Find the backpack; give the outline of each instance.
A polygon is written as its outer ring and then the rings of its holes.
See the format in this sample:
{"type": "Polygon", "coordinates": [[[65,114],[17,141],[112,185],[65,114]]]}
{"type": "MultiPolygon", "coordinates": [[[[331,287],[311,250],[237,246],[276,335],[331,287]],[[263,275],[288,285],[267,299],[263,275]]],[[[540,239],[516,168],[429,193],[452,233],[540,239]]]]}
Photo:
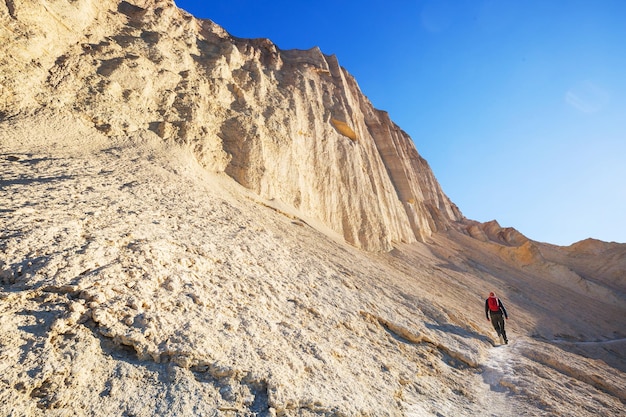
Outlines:
{"type": "Polygon", "coordinates": [[[490,311],[492,311],[497,312],[495,311],[500,311],[499,301],[498,298],[494,297],[489,297],[488,300],[488,306],[490,311]]]}

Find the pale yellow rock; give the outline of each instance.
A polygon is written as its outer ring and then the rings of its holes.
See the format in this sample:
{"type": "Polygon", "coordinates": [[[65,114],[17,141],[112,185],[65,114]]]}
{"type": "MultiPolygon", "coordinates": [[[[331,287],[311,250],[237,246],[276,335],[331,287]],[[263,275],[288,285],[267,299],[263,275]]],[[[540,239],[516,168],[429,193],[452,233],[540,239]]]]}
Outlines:
{"type": "Polygon", "coordinates": [[[566,249],[532,241],[513,229],[466,220],[449,200],[408,136],[362,95],[355,80],[331,57],[318,50],[282,51],[266,39],[239,40],[208,20],[196,20],[169,1],[14,0],[0,3],[0,56],[0,411],[0,415],[65,416],[313,415],[380,416],[499,415],[619,415],[623,409],[626,245],[586,240],[566,249]],[[509,346],[493,347],[494,332],[484,315],[484,297],[495,290],[509,309],[509,346]]]}
{"type": "Polygon", "coordinates": [[[390,251],[393,242],[425,241],[434,231],[447,229],[449,222],[462,219],[462,215],[443,193],[427,164],[420,158],[410,138],[389,120],[386,114],[376,111],[335,57],[324,55],[317,47],[308,51],[281,51],[269,41],[235,39],[209,21],[197,21],[167,1],[97,2],[82,0],[69,3],[19,2],[12,12],[3,14],[3,36],[20,40],[2,45],[2,74],[4,78],[0,114],[34,111],[41,106],[72,109],[110,137],[152,130],[163,139],[184,143],[207,169],[226,173],[263,198],[280,200],[306,216],[315,218],[356,246],[375,251],[390,251]]]}

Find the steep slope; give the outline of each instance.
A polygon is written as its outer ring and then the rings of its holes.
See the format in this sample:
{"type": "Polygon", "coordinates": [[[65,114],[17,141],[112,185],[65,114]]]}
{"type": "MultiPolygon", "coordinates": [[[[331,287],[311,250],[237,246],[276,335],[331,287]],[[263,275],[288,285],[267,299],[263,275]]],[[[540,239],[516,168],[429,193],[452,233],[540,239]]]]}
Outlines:
{"type": "Polygon", "coordinates": [[[269,416],[362,415],[512,415],[620,415],[624,406],[625,350],[624,245],[586,240],[566,249],[532,241],[513,229],[466,220],[444,194],[408,136],[362,95],[354,79],[333,58],[318,51],[280,51],[269,41],[236,39],[210,21],[195,20],[168,1],[11,0],[0,5],[0,57],[0,189],[0,415],[269,416]],[[482,311],[485,293],[495,289],[508,305],[511,346],[494,347],[493,332],[482,311]]]}
{"type": "Polygon", "coordinates": [[[3,87],[0,112],[5,117],[42,108],[70,108],[110,137],[151,130],[164,139],[187,144],[206,169],[225,173],[264,198],[278,200],[318,219],[354,245],[369,250],[390,250],[392,241],[411,242],[424,239],[463,216],[442,192],[427,163],[418,154],[410,138],[382,112],[375,110],[334,56],[324,56],[317,48],[307,51],[281,51],[269,41],[236,39],[208,20],[197,20],[175,7],[172,1],[94,2],[83,0],[69,3],[10,2],[2,12],[2,37],[19,39],[3,47],[3,87]],[[59,26],[58,19],[76,12],[80,24],[59,26]],[[39,40],[59,37],[60,42],[44,49],[39,40]]]}
{"type": "MultiPolygon", "coordinates": [[[[364,415],[395,416],[479,415],[489,409],[493,415],[579,415],[618,415],[626,398],[623,388],[624,373],[600,360],[587,359],[535,335],[550,329],[543,320],[585,331],[606,329],[592,301],[580,295],[571,301],[588,308],[576,315],[561,311],[531,288],[545,288],[540,279],[522,272],[495,252],[474,244],[477,240],[456,232],[433,235],[433,244],[403,244],[389,254],[369,254],[321,233],[295,211],[278,210],[228,177],[205,172],[188,149],[165,145],[153,132],[117,139],[108,138],[87,122],[69,114],[43,112],[0,124],[0,221],[2,228],[0,267],[0,414],[33,416],[186,415],[265,416],[364,415]],[[511,346],[494,348],[483,313],[481,293],[493,287],[506,289],[511,346]]],[[[623,351],[618,341],[597,346],[623,351]]],[[[614,310],[617,318],[623,317],[624,307],[614,310]]]]}

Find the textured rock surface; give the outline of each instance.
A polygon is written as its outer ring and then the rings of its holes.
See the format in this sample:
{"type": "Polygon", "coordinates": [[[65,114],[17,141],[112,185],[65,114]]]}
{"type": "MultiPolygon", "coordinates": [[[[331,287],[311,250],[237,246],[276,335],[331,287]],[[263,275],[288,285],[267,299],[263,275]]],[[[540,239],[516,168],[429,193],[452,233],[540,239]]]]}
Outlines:
{"type": "MultiPolygon", "coordinates": [[[[262,199],[224,176],[206,172],[188,149],[165,145],[153,132],[113,140],[76,115],[41,112],[34,116],[18,117],[0,124],[0,223],[3,233],[0,243],[0,414],[21,416],[200,415],[252,416],[375,415],[401,416],[476,415],[487,409],[498,415],[553,415],[618,415],[624,400],[624,296],[601,281],[624,289],[612,274],[624,267],[596,268],[593,281],[604,291],[582,291],[591,280],[579,277],[565,264],[533,258],[533,263],[518,254],[538,244],[528,241],[518,246],[500,241],[481,241],[456,231],[432,235],[432,244],[405,244],[386,254],[368,254],[313,228],[293,210],[262,199]],[[494,348],[490,326],[484,320],[482,293],[493,288],[501,291],[512,318],[508,322],[511,345],[494,348]],[[621,302],[607,304],[607,292],[621,302]]],[[[604,265],[626,248],[599,242],[586,246],[587,269],[604,265]],[[589,257],[588,250],[607,252],[589,257]]],[[[494,237],[514,235],[492,223],[478,226],[494,237]]],[[[577,254],[549,247],[553,254],[577,254]]]]}
{"type": "Polygon", "coordinates": [[[206,169],[226,173],[264,198],[279,200],[320,221],[343,236],[350,243],[369,250],[390,250],[392,241],[422,241],[462,216],[441,190],[427,163],[420,157],[409,137],[382,112],[375,110],[334,56],[325,56],[317,47],[307,51],[280,51],[268,39],[238,40],[208,20],[200,21],[178,9],[169,1],[147,1],[125,2],[80,0],[73,2],[8,2],[2,12],[2,37],[18,39],[1,47],[4,82],[0,100],[0,113],[6,116],[43,107],[70,108],[110,137],[150,129],[164,139],[187,144],[206,169]]]}
{"type": "Polygon", "coordinates": [[[0,3],[0,76],[0,415],[15,416],[315,416],[386,416],[495,415],[619,415],[624,408],[626,288],[626,245],[589,240],[564,248],[533,242],[514,229],[464,220],[444,194],[407,136],[360,94],[355,81],[332,58],[317,51],[278,51],[270,41],[235,39],[209,21],[198,21],[164,1],[10,1],[0,3]],[[484,295],[496,289],[509,309],[510,346],[496,347],[483,311],[484,295]]]}

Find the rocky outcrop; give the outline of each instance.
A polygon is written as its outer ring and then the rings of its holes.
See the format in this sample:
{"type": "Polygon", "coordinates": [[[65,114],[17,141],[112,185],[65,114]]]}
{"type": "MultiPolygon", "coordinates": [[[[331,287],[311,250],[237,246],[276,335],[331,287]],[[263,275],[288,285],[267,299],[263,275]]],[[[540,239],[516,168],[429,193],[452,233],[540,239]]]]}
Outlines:
{"type": "Polygon", "coordinates": [[[267,39],[237,39],[210,21],[195,19],[168,0],[101,1],[82,0],[70,2],[7,2],[0,7],[2,37],[16,40],[0,46],[2,87],[0,94],[0,116],[6,118],[43,108],[72,109],[108,136],[125,136],[141,131],[150,131],[164,139],[189,146],[206,170],[224,172],[265,199],[276,199],[308,216],[319,220],[357,247],[375,251],[390,250],[394,241],[412,242],[427,239],[434,231],[445,229],[452,222],[462,219],[461,213],[445,196],[425,160],[419,155],[410,137],[393,123],[386,113],[376,110],[360,90],[352,76],[340,66],[336,57],[323,54],[319,49],[282,51],[267,39]]]}
{"type": "Polygon", "coordinates": [[[529,239],[521,233],[515,229],[510,227],[502,228],[499,223],[495,220],[483,223],[467,220],[465,223],[465,232],[474,238],[484,242],[491,242],[510,247],[519,247],[529,242],[529,239]]]}
{"type": "MultiPolygon", "coordinates": [[[[494,220],[482,223],[464,219],[462,232],[481,242],[484,253],[494,253],[505,262],[519,267],[527,271],[533,270],[546,281],[551,281],[569,290],[600,301],[608,305],[623,305],[626,299],[623,289],[626,282],[624,275],[626,268],[626,249],[623,244],[611,243],[590,239],[579,242],[568,247],[561,247],[531,240],[515,229],[509,227],[503,228],[494,220]]],[[[497,263],[493,259],[491,263],[497,263]]]]}

